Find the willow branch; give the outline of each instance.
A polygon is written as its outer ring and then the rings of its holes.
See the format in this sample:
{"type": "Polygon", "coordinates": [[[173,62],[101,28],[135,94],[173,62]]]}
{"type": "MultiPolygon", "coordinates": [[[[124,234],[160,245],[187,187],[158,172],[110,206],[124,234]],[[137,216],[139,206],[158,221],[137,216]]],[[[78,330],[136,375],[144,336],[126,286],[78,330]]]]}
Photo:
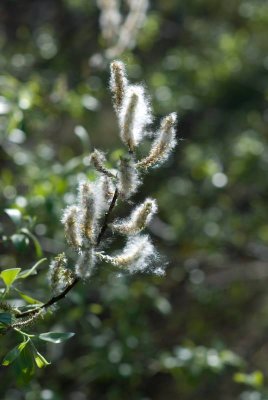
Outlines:
{"type": "Polygon", "coordinates": [[[31,315],[35,313],[40,311],[40,310],[49,308],[51,306],[56,303],[60,300],[64,298],[67,294],[81,279],[78,277],[76,277],[71,284],[66,287],[63,292],[56,296],[54,296],[49,300],[45,303],[39,307],[35,308],[35,309],[18,314],[15,315],[16,318],[23,318],[31,315]]]}
{"type": "MultiPolygon", "coordinates": [[[[75,278],[72,283],[65,288],[59,295],[55,296],[52,297],[52,298],[42,305],[34,309],[20,313],[15,314],[15,318],[19,319],[20,318],[25,318],[25,317],[33,315],[43,309],[46,309],[55,304],[66,296],[81,279],[82,278],[76,277],[75,278]]],[[[115,206],[118,196],[118,189],[116,188],[112,199],[108,210],[105,214],[102,226],[96,241],[96,246],[99,246],[108,226],[108,221],[109,223],[110,216],[115,206]]]]}

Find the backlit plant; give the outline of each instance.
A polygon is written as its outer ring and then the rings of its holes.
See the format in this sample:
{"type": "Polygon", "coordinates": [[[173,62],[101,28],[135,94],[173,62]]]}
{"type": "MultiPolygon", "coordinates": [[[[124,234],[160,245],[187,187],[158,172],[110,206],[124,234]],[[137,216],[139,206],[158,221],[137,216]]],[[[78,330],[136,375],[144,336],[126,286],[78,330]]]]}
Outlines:
{"type": "Polygon", "coordinates": [[[114,217],[114,210],[119,203],[130,203],[130,199],[141,185],[143,176],[150,168],[159,166],[166,160],[176,144],[176,114],[173,113],[163,118],[156,132],[150,132],[153,119],[149,98],[143,86],[130,84],[127,79],[124,64],[119,61],[112,61],[111,68],[110,89],[112,93],[115,112],[118,120],[120,137],[126,148],[125,155],[120,158],[117,168],[108,168],[105,154],[96,148],[90,156],[90,161],[96,172],[96,181],[85,180],[79,183],[78,192],[74,204],[68,206],[63,212],[62,221],[68,246],[77,254],[76,261],[72,267],[64,253],[57,255],[49,265],[49,279],[52,296],[49,300],[43,303],[35,301],[28,296],[23,297],[31,305],[16,308],[7,298],[10,290],[18,290],[14,285],[18,279],[26,278],[36,271],[38,264],[26,271],[15,268],[4,270],[0,275],[5,286],[0,305],[0,327],[2,335],[15,330],[24,340],[7,354],[2,363],[6,365],[16,362],[21,364],[26,378],[32,375],[35,363],[40,368],[49,363],[37,350],[34,343],[36,339],[58,343],[71,337],[73,333],[48,332],[37,335],[30,334],[24,331],[40,318],[80,282],[90,278],[94,269],[101,263],[105,262],[130,273],[149,271],[160,275],[164,273],[164,268],[157,263],[158,255],[148,234],[142,233],[157,210],[156,199],[147,198],[140,204],[135,204],[128,217],[120,219],[114,217]],[[109,254],[103,246],[110,236],[122,235],[126,242],[124,248],[113,254],[109,254]],[[152,138],[152,144],[148,154],[141,159],[137,159],[136,150],[145,137],[152,138]]]}

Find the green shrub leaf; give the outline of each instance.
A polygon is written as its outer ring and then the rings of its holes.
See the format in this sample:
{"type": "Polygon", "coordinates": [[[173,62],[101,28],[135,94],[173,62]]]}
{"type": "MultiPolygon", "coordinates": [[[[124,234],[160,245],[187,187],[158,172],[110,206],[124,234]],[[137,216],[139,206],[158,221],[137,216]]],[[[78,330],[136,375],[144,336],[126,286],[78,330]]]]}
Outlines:
{"type": "Polygon", "coordinates": [[[31,304],[35,304],[42,305],[43,303],[36,299],[22,292],[17,289],[16,290],[16,291],[20,296],[23,299],[28,303],[31,304]]]}
{"type": "Polygon", "coordinates": [[[3,366],[7,366],[11,364],[20,354],[23,349],[24,349],[28,342],[29,341],[24,341],[15,347],[10,351],[8,353],[5,357],[2,363],[3,366]]]}
{"type": "Polygon", "coordinates": [[[6,287],[10,287],[12,284],[16,279],[18,275],[21,270],[21,268],[11,268],[9,269],[3,270],[0,275],[0,276],[4,282],[6,286],[6,287]]]}
{"type": "Polygon", "coordinates": [[[45,358],[43,355],[42,355],[36,350],[33,355],[34,355],[34,359],[36,364],[38,368],[42,368],[50,364],[45,358]]]}
{"type": "Polygon", "coordinates": [[[69,332],[61,332],[63,333],[57,332],[46,332],[48,333],[43,333],[38,336],[39,338],[39,339],[50,342],[55,343],[60,343],[70,338],[75,335],[75,333],[69,332]]]}

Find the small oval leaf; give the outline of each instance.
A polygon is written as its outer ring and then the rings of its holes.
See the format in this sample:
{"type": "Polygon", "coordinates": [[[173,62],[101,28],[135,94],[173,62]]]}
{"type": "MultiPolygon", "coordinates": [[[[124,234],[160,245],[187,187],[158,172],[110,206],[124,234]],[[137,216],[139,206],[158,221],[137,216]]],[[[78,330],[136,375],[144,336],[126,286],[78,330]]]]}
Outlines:
{"type": "Polygon", "coordinates": [[[36,364],[38,368],[42,368],[50,364],[45,358],[43,355],[42,355],[37,351],[35,352],[34,353],[34,359],[36,364]]]}
{"type": "Polygon", "coordinates": [[[27,303],[32,304],[42,305],[43,303],[36,299],[28,295],[17,289],[16,290],[16,291],[20,296],[23,300],[24,299],[27,303]]]}
{"type": "Polygon", "coordinates": [[[7,354],[4,358],[3,362],[2,363],[3,366],[7,366],[11,364],[20,354],[21,352],[25,347],[28,342],[29,341],[24,341],[15,347],[10,351],[7,354]]]}
{"type": "Polygon", "coordinates": [[[6,287],[10,287],[15,280],[16,280],[17,276],[21,270],[21,268],[11,268],[9,269],[3,270],[0,275],[0,276],[4,282],[6,286],[6,287]]]}
{"type": "Polygon", "coordinates": [[[61,332],[63,333],[57,332],[46,332],[48,333],[43,333],[38,336],[39,338],[39,339],[50,342],[55,343],[60,343],[70,338],[75,335],[75,333],[69,332],[61,332]]]}

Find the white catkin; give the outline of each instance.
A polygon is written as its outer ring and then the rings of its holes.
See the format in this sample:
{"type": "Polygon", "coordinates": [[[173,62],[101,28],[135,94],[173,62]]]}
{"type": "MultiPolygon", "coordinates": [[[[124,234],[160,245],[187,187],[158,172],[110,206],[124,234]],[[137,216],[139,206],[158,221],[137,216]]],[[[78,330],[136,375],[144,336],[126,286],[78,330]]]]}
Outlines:
{"type": "Polygon", "coordinates": [[[106,212],[109,207],[109,200],[112,198],[113,194],[113,189],[114,185],[112,184],[111,179],[106,176],[99,176],[95,182],[94,183],[95,208],[95,225],[99,219],[103,217],[104,213],[106,212]]]}
{"type": "Polygon", "coordinates": [[[137,167],[146,169],[152,166],[159,165],[167,159],[170,153],[176,145],[176,133],[175,128],[177,120],[177,116],[175,112],[162,119],[161,123],[160,128],[156,138],[152,145],[151,149],[148,156],[138,162],[137,167]]]}
{"type": "MultiPolygon", "coordinates": [[[[147,271],[151,271],[161,276],[164,272],[163,265],[159,266],[159,257],[148,235],[140,235],[141,230],[146,227],[157,210],[157,205],[154,199],[148,198],[134,209],[128,218],[109,223],[110,219],[110,212],[116,203],[117,197],[121,200],[128,200],[137,190],[141,182],[139,176],[140,170],[159,164],[165,160],[176,144],[175,131],[177,116],[173,113],[163,118],[148,156],[136,163],[134,150],[148,132],[148,127],[152,121],[151,107],[143,86],[139,85],[129,85],[126,77],[125,66],[121,61],[114,60],[111,64],[110,88],[113,95],[114,106],[119,122],[121,139],[127,146],[129,151],[127,155],[121,158],[117,171],[107,168],[105,154],[95,149],[91,156],[91,161],[97,172],[97,178],[95,182],[86,181],[79,184],[78,193],[76,204],[70,206],[65,209],[62,219],[68,243],[78,252],[78,259],[75,266],[75,273],[66,267],[66,259],[64,255],[60,255],[50,265],[50,280],[52,288],[55,294],[62,292],[66,287],[74,282],[75,277],[85,279],[91,276],[97,260],[102,260],[131,273],[147,271]],[[120,254],[112,256],[96,251],[101,241],[103,234],[108,225],[115,232],[128,236],[126,245],[120,254]],[[103,218],[106,212],[106,218],[103,218]]],[[[129,5],[135,10],[135,0],[128,0],[129,5]]],[[[99,0],[99,4],[105,4],[109,7],[108,0],[99,0]]],[[[141,1],[137,0],[137,10],[141,5],[141,1]]]]}
{"type": "Polygon", "coordinates": [[[85,245],[89,242],[93,243],[95,238],[95,228],[94,223],[95,225],[96,210],[94,184],[90,182],[83,182],[79,184],[78,193],[78,203],[80,211],[79,214],[79,232],[82,238],[83,242],[82,244],[85,245]]]}
{"type": "Polygon", "coordinates": [[[118,267],[127,268],[127,271],[130,273],[142,272],[149,268],[153,260],[157,258],[157,253],[151,241],[147,235],[137,235],[129,238],[126,245],[121,254],[112,257],[101,253],[97,254],[100,259],[106,262],[109,262],[113,265],[118,267]]]}
{"type": "Polygon", "coordinates": [[[95,149],[93,153],[90,156],[90,161],[93,165],[97,171],[109,177],[114,178],[115,178],[115,176],[113,172],[107,168],[106,168],[105,164],[107,161],[105,156],[103,152],[96,149],[95,149]]]}
{"type": "Polygon", "coordinates": [[[119,33],[117,43],[106,51],[106,56],[109,58],[117,57],[120,53],[121,54],[125,49],[134,47],[136,41],[137,35],[143,24],[146,18],[146,14],[149,4],[148,0],[128,0],[129,12],[124,22],[119,29],[119,33]]]}
{"type": "Polygon", "coordinates": [[[107,209],[109,206],[111,200],[112,200],[115,190],[115,185],[112,179],[106,176],[101,176],[99,179],[99,190],[101,191],[102,195],[103,201],[105,204],[104,208],[107,209]]]}
{"type": "Polygon", "coordinates": [[[95,253],[93,248],[91,248],[87,250],[82,252],[79,256],[75,267],[75,271],[77,276],[82,279],[86,279],[90,277],[94,268],[96,260],[95,253]]]}
{"type": "Polygon", "coordinates": [[[153,199],[147,198],[141,205],[137,206],[131,214],[129,218],[117,221],[114,222],[111,226],[114,231],[126,235],[134,235],[138,233],[145,228],[150,221],[152,217],[157,211],[157,202],[153,199]]]}
{"type": "Polygon", "coordinates": [[[143,86],[139,85],[129,85],[126,90],[123,100],[122,105],[119,116],[120,134],[123,143],[127,145],[130,151],[134,151],[134,150],[144,136],[146,126],[152,122],[152,116],[149,101],[146,96],[143,86]]]}
{"type": "Polygon", "coordinates": [[[55,259],[51,261],[49,268],[48,278],[53,294],[56,295],[62,292],[68,285],[72,283],[74,276],[72,271],[66,268],[67,260],[64,254],[65,253],[58,255],[55,259]]]}
{"type": "Polygon", "coordinates": [[[81,241],[79,235],[79,225],[78,221],[79,215],[79,208],[75,205],[71,205],[64,210],[63,215],[61,221],[63,223],[67,242],[75,249],[77,250],[80,246],[81,245],[81,241]]]}
{"type": "Polygon", "coordinates": [[[118,115],[119,115],[123,102],[123,101],[128,84],[128,81],[126,76],[125,65],[121,61],[115,60],[110,64],[110,89],[113,97],[114,107],[117,114],[118,115]]]}
{"type": "Polygon", "coordinates": [[[119,5],[118,0],[97,0],[97,4],[101,11],[99,20],[103,38],[109,43],[113,43],[116,36],[120,28],[121,19],[121,15],[119,11],[119,5]]]}
{"type": "Polygon", "coordinates": [[[118,174],[118,188],[119,194],[121,198],[126,199],[130,198],[137,190],[139,185],[140,185],[140,182],[137,169],[134,162],[133,156],[131,156],[127,158],[122,158],[119,165],[118,174]]]}

